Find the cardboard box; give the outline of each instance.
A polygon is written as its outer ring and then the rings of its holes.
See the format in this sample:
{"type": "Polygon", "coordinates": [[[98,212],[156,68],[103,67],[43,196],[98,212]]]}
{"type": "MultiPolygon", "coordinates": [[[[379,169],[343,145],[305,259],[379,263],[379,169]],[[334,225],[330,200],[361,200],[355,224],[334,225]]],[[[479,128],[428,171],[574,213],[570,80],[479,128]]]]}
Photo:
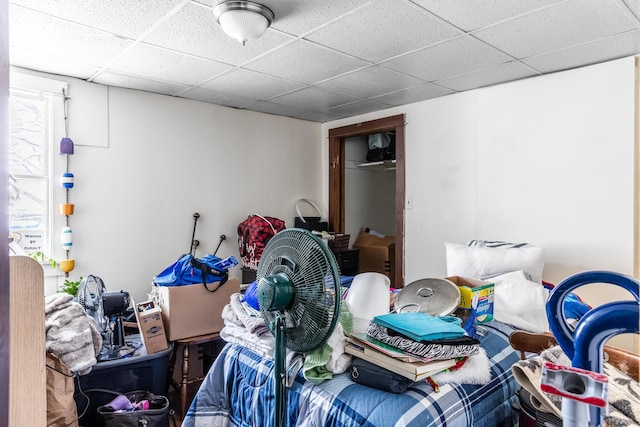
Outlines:
{"type": "Polygon", "coordinates": [[[370,229],[362,229],[353,245],[353,249],[359,249],[359,272],[376,272],[384,274],[388,276],[393,284],[395,273],[395,236],[388,236],[380,237],[370,232],[370,229]]]}
{"type": "Polygon", "coordinates": [[[162,312],[161,308],[156,306],[152,301],[147,301],[137,304],[133,303],[140,334],[142,341],[146,348],[147,354],[153,354],[164,350],[168,348],[162,317],[162,312]]]}
{"type": "MultiPolygon", "coordinates": [[[[208,292],[202,284],[198,284],[179,286],[159,286],[160,306],[162,310],[162,317],[168,338],[171,341],[219,332],[224,325],[221,315],[223,307],[229,303],[231,294],[240,292],[240,280],[236,278],[229,278],[227,282],[214,292],[208,292]]],[[[209,289],[215,289],[217,283],[208,284],[209,289]]]]}
{"type": "Polygon", "coordinates": [[[477,279],[465,278],[458,276],[446,277],[459,287],[461,295],[460,307],[467,308],[473,308],[475,311],[476,322],[480,324],[493,320],[494,306],[494,284],[490,282],[484,281],[477,279]]]}

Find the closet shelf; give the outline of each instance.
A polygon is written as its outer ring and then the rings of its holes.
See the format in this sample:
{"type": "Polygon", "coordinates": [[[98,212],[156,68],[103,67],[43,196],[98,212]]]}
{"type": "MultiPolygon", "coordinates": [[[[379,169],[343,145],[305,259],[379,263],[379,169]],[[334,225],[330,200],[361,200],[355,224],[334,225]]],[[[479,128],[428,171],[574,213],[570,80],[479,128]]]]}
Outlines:
{"type": "Polygon", "coordinates": [[[355,164],[356,168],[358,168],[375,171],[391,171],[396,169],[396,159],[392,160],[387,160],[375,162],[359,163],[355,164]]]}

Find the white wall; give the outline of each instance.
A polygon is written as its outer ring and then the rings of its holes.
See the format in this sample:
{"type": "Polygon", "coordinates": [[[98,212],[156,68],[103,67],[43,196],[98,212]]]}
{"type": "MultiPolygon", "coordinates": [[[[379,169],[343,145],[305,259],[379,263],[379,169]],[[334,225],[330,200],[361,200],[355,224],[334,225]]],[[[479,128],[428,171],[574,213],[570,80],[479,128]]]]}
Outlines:
{"type": "MultiPolygon", "coordinates": [[[[302,197],[322,200],[322,148],[318,141],[321,126],[316,123],[235,109],[161,95],[119,88],[109,88],[105,97],[106,87],[66,78],[69,83],[70,104],[95,102],[93,95],[104,100],[98,102],[109,115],[97,114],[84,120],[95,120],[96,136],[103,136],[99,126],[108,123],[108,147],[83,146],[76,143],[75,153],[70,159],[70,170],[75,176],[75,185],[70,194],[70,202],[76,205],[70,224],[74,233],[74,243],[69,255],[76,260],[76,267],[69,276],[73,279],[93,274],[102,278],[109,291],[127,290],[136,301],[147,297],[153,277],[190,248],[194,212],[201,213],[195,236],[200,242],[199,257],[214,250],[222,233],[228,237],[218,252],[218,256],[238,255],[237,225],[253,212],[285,219],[287,226],[293,226],[295,200],[302,197]]],[[[57,240],[64,218],[54,213],[53,250],[55,259],[65,258],[57,240]]],[[[54,157],[54,177],[64,170],[63,156],[54,157]]],[[[64,193],[55,183],[53,192],[55,207],[64,200],[64,193]]],[[[240,266],[232,271],[232,277],[240,277],[240,266]]],[[[56,291],[53,284],[46,289],[48,293],[56,291]]],[[[70,124],[75,119],[70,110],[70,124]]],[[[72,125],[69,137],[74,138],[72,125]]],[[[84,123],[90,130],[92,123],[84,123]]]]}
{"type": "MultiPolygon", "coordinates": [[[[406,114],[406,196],[413,196],[413,209],[405,210],[405,284],[426,277],[443,277],[446,273],[444,242],[464,243],[472,239],[483,239],[527,242],[548,248],[543,279],[556,283],[570,275],[584,270],[603,269],[633,275],[634,59],[630,58],[457,94],[343,120],[323,124],[323,136],[332,128],[402,113],[406,114]]],[[[624,291],[596,286],[578,292],[594,305],[628,296],[624,291]]]]}
{"type": "MultiPolygon", "coordinates": [[[[75,241],[71,254],[78,263],[71,277],[92,274],[102,277],[110,291],[128,289],[136,299],[144,298],[153,276],[188,250],[195,211],[201,214],[196,237],[201,241],[200,255],[215,248],[221,233],[228,237],[217,255],[237,255],[236,226],[252,211],[280,217],[292,226],[296,199],[328,200],[328,129],[400,113],[406,114],[406,195],[413,196],[414,208],[406,211],[405,283],[426,277],[442,277],[446,271],[443,243],[483,239],[526,241],[548,248],[544,278],[555,283],[572,273],[588,269],[604,269],[633,274],[633,57],[608,63],[467,92],[343,120],[320,124],[239,110],[115,87],[108,90],[108,147],[77,146],[70,168],[77,180],[70,198],[77,208],[71,222],[75,241]]],[[[619,296],[599,289],[588,294],[591,305],[619,296]]],[[[54,215],[54,236],[62,224],[62,218],[54,215]]],[[[75,86],[89,84],[69,78],[71,95],[75,86]]],[[[104,114],[96,114],[96,130],[105,122],[104,114]]],[[[54,207],[61,201],[63,192],[55,192],[54,207]]],[[[62,160],[56,159],[58,171],[63,170],[62,160]]],[[[53,255],[62,259],[61,249],[53,255]]]]}

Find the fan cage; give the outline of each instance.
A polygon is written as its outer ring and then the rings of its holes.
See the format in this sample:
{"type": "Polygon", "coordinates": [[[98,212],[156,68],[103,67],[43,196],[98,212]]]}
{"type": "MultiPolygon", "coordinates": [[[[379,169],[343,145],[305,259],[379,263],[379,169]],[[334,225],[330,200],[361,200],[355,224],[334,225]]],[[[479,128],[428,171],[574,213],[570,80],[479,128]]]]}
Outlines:
{"type": "Polygon", "coordinates": [[[104,316],[102,299],[106,291],[104,283],[100,277],[90,275],[83,279],[79,285],[77,296],[77,301],[84,309],[88,316],[92,318],[96,323],[101,334],[102,334],[107,330],[108,324],[108,319],[104,316]]]}
{"type": "MultiPolygon", "coordinates": [[[[322,241],[304,229],[285,229],[274,236],[267,244],[259,264],[257,274],[260,292],[264,283],[263,278],[280,273],[286,275],[294,287],[293,298],[288,307],[281,311],[286,330],[285,344],[287,348],[299,352],[308,352],[322,345],[330,335],[337,321],[339,314],[341,294],[339,270],[333,254],[322,241]]],[[[275,322],[275,311],[261,306],[261,313],[268,324],[275,322]]]]}

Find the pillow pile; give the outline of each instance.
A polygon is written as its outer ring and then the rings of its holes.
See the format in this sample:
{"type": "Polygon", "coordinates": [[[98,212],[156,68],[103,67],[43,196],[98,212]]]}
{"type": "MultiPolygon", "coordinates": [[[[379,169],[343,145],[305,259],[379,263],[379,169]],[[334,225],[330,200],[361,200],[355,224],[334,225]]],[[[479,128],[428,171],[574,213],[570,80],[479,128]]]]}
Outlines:
{"type": "Polygon", "coordinates": [[[546,312],[546,304],[548,297],[548,291],[542,284],[528,280],[523,271],[516,271],[491,278],[494,285],[494,319],[503,323],[509,324],[524,330],[537,333],[549,331],[549,327],[546,312]]]}
{"type": "Polygon", "coordinates": [[[531,332],[544,332],[549,330],[546,312],[546,304],[548,297],[548,291],[542,284],[542,277],[546,248],[525,244],[510,244],[503,242],[496,242],[472,241],[467,245],[452,243],[445,243],[446,252],[447,276],[459,276],[487,280],[494,282],[494,319],[531,332]]]}
{"type": "Polygon", "coordinates": [[[545,248],[529,245],[518,247],[494,247],[470,246],[453,243],[445,243],[446,251],[447,276],[459,276],[471,278],[484,279],[515,271],[524,271],[532,282],[541,283],[544,263],[545,248]]]}

